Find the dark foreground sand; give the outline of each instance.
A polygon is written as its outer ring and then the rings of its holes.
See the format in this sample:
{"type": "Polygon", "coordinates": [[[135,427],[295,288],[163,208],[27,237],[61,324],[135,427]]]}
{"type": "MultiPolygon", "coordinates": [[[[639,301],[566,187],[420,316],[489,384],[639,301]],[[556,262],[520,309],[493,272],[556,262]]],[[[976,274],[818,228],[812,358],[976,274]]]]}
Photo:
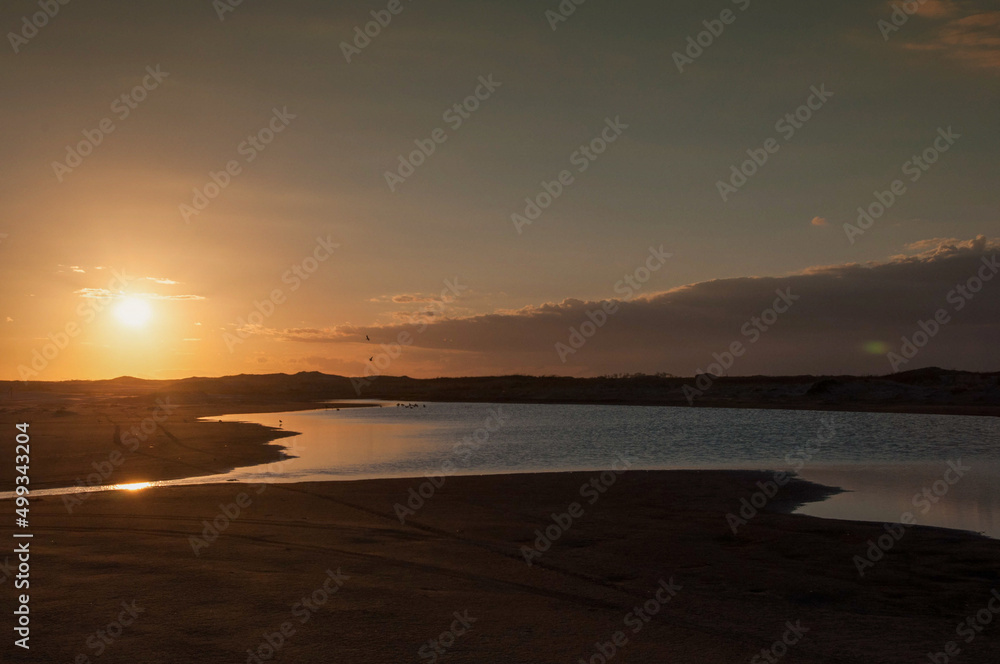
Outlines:
{"type": "MultiPolygon", "coordinates": [[[[861,580],[851,560],[882,527],[770,512],[758,516],[733,537],[724,518],[763,476],[755,473],[675,471],[622,474],[592,506],[579,492],[591,473],[450,478],[404,526],[392,512],[417,480],[395,480],[267,486],[264,490],[237,484],[99,494],[69,516],[58,498],[46,498],[33,505],[31,600],[34,630],[28,657],[3,643],[3,661],[72,662],[79,653],[96,662],[243,662],[287,621],[288,632],[273,661],[398,663],[422,661],[420,647],[456,626],[455,611],[475,621],[438,660],[444,662],[585,662],[619,630],[627,639],[609,662],[746,662],[784,636],[789,621],[808,629],[781,662],[918,662],[956,638],[956,623],[986,607],[998,579],[999,542],[942,530],[913,529],[861,580]],[[530,568],[519,550],[574,501],[585,511],[530,568]],[[217,538],[195,556],[190,539],[244,491],[250,501],[217,538]],[[142,612],[97,658],[98,632],[120,618],[122,603],[135,601],[142,612]],[[682,586],[648,623],[639,623],[634,609],[654,597],[660,581],[682,586]],[[333,593],[315,611],[295,603],[324,587],[328,569],[343,575],[325,584],[333,593]]],[[[995,625],[990,625],[970,644],[961,643],[961,662],[996,662],[1000,651],[995,625]]],[[[782,505],[823,495],[816,486],[796,482],[781,489],[782,505]]],[[[11,635],[10,580],[4,581],[4,633],[11,635]]]]}

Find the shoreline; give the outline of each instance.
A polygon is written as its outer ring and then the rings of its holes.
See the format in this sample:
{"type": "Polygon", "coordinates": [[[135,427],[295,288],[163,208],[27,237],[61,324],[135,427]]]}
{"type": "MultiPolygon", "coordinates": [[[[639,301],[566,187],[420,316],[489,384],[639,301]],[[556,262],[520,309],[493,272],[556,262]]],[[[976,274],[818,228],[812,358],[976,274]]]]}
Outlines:
{"type": "Polygon", "coordinates": [[[755,401],[737,402],[707,403],[690,405],[675,401],[653,400],[630,400],[514,399],[492,398],[474,399],[417,397],[397,398],[363,397],[367,399],[389,403],[395,401],[411,401],[431,403],[473,403],[539,405],[579,405],[662,407],[688,409],[744,409],[834,412],[884,413],[986,417],[1000,417],[1000,406],[988,406],[905,404],[880,405],[876,404],[807,404],[760,402],[755,401]]]}
{"type": "MultiPolygon", "coordinates": [[[[177,480],[227,473],[236,468],[266,465],[283,460],[281,440],[299,433],[248,422],[211,422],[212,418],[232,415],[373,407],[380,404],[329,400],[260,401],[234,398],[205,403],[180,402],[173,405],[171,396],[150,393],[128,398],[82,399],[56,395],[24,403],[7,401],[0,415],[0,426],[12,428],[15,421],[26,421],[51,440],[58,440],[59,446],[36,447],[33,486],[42,489],[63,489],[78,486],[96,486],[177,480]],[[122,445],[112,422],[119,422],[130,445],[122,445]],[[163,401],[170,404],[170,413],[163,412],[163,401]],[[142,434],[144,425],[152,433],[142,434]]],[[[946,412],[915,405],[910,409],[892,408],[820,408],[815,405],[783,407],[756,403],[699,405],[695,408],[715,408],[894,413],[936,415],[987,416],[978,413],[946,412]]],[[[530,400],[422,399],[428,403],[496,403],[586,405],[623,405],[688,408],[674,404],[654,403],[600,403],[563,400],[547,401],[530,400]]],[[[0,465],[0,485],[13,482],[13,468],[0,465]]],[[[368,398],[384,405],[405,400],[368,398]]]]}
{"type": "MultiPolygon", "coordinates": [[[[328,569],[346,576],[342,588],[283,644],[287,661],[327,662],[332,653],[374,661],[417,661],[419,647],[448,628],[452,613],[466,611],[479,622],[447,656],[454,663],[511,660],[550,662],[584,660],[666,581],[681,588],[637,634],[630,631],[619,661],[746,661],[780,637],[787,621],[799,621],[809,632],[786,662],[916,662],[954,637],[954,625],[985,602],[1000,579],[992,564],[1000,548],[997,541],[945,529],[913,527],[862,578],[851,559],[886,532],[880,524],[823,519],[793,514],[775,500],[733,533],[725,517],[770,474],[747,471],[625,471],[592,503],[580,489],[597,478],[596,472],[451,477],[401,523],[393,506],[407,499],[415,480],[397,479],[267,485],[208,485],[99,494],[69,516],[58,499],[33,502],[33,526],[45,542],[32,581],[32,608],[47,661],[70,661],[99,622],[123,601],[137,600],[148,612],[140,627],[124,635],[101,659],[106,662],[157,661],[157,652],[204,661],[248,661],[246,654],[288,619],[291,603],[320,587],[328,569]],[[582,512],[557,534],[551,527],[573,508],[577,502],[582,512]],[[524,547],[540,550],[527,565],[524,547]],[[79,612],[80,597],[88,597],[89,612],[79,612]]],[[[797,479],[781,489],[785,500],[817,499],[830,489],[797,479]]],[[[1000,641],[985,636],[963,650],[969,661],[990,661],[1000,654],[1000,641]]]]}
{"type": "MultiPolygon", "coordinates": [[[[74,661],[96,629],[114,618],[123,602],[138,601],[147,613],[100,657],[102,662],[162,661],[164,655],[196,661],[242,661],[289,618],[289,605],[319,588],[329,569],[348,576],[335,595],[284,643],[282,658],[306,663],[331,661],[331,646],[348,661],[417,661],[420,646],[437,637],[465,609],[479,622],[446,656],[450,662],[587,660],[664,581],[681,586],[660,613],[629,637],[617,661],[747,661],[780,637],[787,621],[799,621],[810,630],[787,662],[910,662],[942,649],[959,621],[1000,583],[994,564],[1000,542],[968,532],[925,526],[912,527],[861,577],[854,560],[887,533],[881,524],[791,514],[798,505],[824,499],[837,489],[796,477],[734,532],[729,519],[772,473],[753,469],[627,470],[597,493],[581,494],[584,484],[615,473],[563,472],[450,476],[427,497],[411,498],[423,477],[256,485],[233,482],[93,493],[70,511],[59,495],[33,498],[32,611],[37,620],[31,661],[74,661]],[[525,547],[541,554],[525,560],[525,547]]],[[[293,433],[248,423],[200,421],[196,418],[339,407],[313,401],[236,399],[212,403],[179,403],[144,442],[148,456],[130,456],[113,471],[111,484],[184,477],[278,460],[280,438],[293,433]]],[[[125,428],[157,418],[155,394],[138,399],[46,399],[3,411],[4,422],[31,421],[33,488],[75,476],[110,459],[116,422],[125,428]]],[[[970,661],[990,661],[1000,655],[1000,641],[983,638],[962,651],[970,661]]]]}
{"type": "MultiPolygon", "coordinates": [[[[245,422],[212,422],[205,419],[227,415],[301,411],[328,408],[368,407],[364,404],[281,401],[264,403],[244,401],[222,404],[175,404],[150,397],[138,401],[117,399],[80,401],[48,400],[4,408],[0,415],[0,427],[13,431],[15,423],[26,422],[35,445],[32,449],[32,487],[41,489],[96,485],[121,484],[172,480],[226,473],[238,467],[268,464],[282,460],[281,448],[270,444],[299,433],[245,422]]],[[[15,470],[11,464],[0,464],[0,485],[12,486],[15,470]]]]}

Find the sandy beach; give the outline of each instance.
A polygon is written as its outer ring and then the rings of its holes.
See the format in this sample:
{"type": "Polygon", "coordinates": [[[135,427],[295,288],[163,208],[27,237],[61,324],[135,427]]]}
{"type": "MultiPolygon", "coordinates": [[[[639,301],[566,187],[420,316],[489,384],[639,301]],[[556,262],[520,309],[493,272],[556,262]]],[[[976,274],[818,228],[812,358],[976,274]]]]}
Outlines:
{"type": "MultiPolygon", "coordinates": [[[[885,532],[880,525],[824,520],[781,513],[797,501],[821,498],[824,489],[796,481],[782,488],[780,499],[733,535],[725,517],[770,476],[755,472],[631,472],[620,475],[592,506],[579,490],[599,474],[578,473],[450,478],[403,526],[392,509],[419,481],[398,480],[255,486],[233,484],[99,494],[69,515],[57,497],[35,500],[31,589],[35,624],[31,662],[67,662],[82,654],[94,660],[102,641],[87,639],[118,619],[123,601],[143,609],[121,635],[101,649],[101,662],[255,661],[247,651],[265,653],[284,623],[289,630],[272,661],[305,662],[372,662],[431,661],[420,648],[451,629],[457,613],[475,620],[439,660],[451,662],[587,662],[620,631],[628,640],[616,648],[614,662],[746,662],[784,637],[788,623],[808,630],[788,649],[787,662],[914,662],[955,639],[956,624],[986,606],[999,582],[995,568],[998,542],[950,531],[914,528],[862,579],[851,559],[885,532]],[[523,547],[537,547],[537,537],[576,501],[584,511],[528,566],[523,547]],[[656,609],[646,623],[635,610],[656,609]]],[[[966,662],[995,661],[1000,645],[989,633],[961,648],[966,662]]]]}
{"type": "MultiPolygon", "coordinates": [[[[773,478],[769,473],[728,471],[628,471],[450,477],[427,498],[414,498],[424,479],[264,485],[224,484],[91,494],[70,506],[57,495],[32,500],[31,578],[32,636],[30,654],[4,643],[4,661],[61,662],[268,661],[441,662],[759,662],[763,652],[788,662],[914,662],[956,640],[957,624],[987,606],[1000,581],[994,565],[1000,544],[970,533],[913,527],[861,576],[856,562],[885,531],[880,524],[825,520],[787,513],[799,503],[821,499],[833,490],[793,479],[733,533],[731,525],[742,503],[773,478]]],[[[158,432],[114,470],[114,482],[146,481],[273,460],[275,448],[260,443],[288,433],[247,425],[194,421],[212,408],[184,405],[161,423],[177,440],[158,432]]],[[[48,402],[19,412],[33,422],[33,466],[39,487],[65,484],[114,452],[111,424],[95,420],[96,410],[76,404],[71,414],[48,402]]],[[[960,646],[964,662],[992,662],[1000,648],[989,632],[960,646]]],[[[155,401],[131,412],[101,411],[129,426],[157,416],[155,401]]],[[[242,403],[236,410],[291,410],[297,405],[242,403]]],[[[13,574],[4,574],[9,598],[13,574]]]]}
{"type": "Polygon", "coordinates": [[[0,76],[6,94],[0,188],[0,618],[0,664],[917,664],[1000,664],[1000,209],[997,186],[1000,2],[989,0],[630,2],[491,0],[317,2],[21,0],[0,9],[8,45],[0,76]]]}

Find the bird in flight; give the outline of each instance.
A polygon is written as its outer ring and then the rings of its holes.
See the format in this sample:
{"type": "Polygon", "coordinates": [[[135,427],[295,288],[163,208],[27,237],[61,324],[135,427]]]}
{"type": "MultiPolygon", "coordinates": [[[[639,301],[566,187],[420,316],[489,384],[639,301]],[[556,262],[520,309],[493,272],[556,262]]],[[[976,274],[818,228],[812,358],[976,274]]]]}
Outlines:
{"type": "Polygon", "coordinates": [[[373,361],[373,355],[369,360],[370,362],[373,361]]]}
{"type": "Polygon", "coordinates": [[[368,335],[366,333],[366,341],[370,341],[370,339],[368,335]]]}

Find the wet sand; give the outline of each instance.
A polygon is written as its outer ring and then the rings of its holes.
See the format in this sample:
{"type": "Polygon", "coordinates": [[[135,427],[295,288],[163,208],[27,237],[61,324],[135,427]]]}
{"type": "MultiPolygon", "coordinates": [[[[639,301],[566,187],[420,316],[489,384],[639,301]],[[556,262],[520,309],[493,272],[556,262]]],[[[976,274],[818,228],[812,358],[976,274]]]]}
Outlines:
{"type": "MultiPolygon", "coordinates": [[[[419,480],[386,480],[256,487],[232,484],[99,494],[69,515],[55,496],[33,505],[32,609],[35,622],[30,662],[70,662],[79,653],[101,662],[243,662],[287,621],[294,630],[281,645],[274,662],[376,662],[431,661],[418,655],[421,646],[451,628],[456,611],[476,620],[439,661],[450,662],[585,662],[619,630],[628,638],[611,661],[745,662],[783,636],[788,620],[808,629],[782,662],[915,662],[955,638],[955,624],[988,603],[991,589],[1000,585],[996,565],[1000,542],[943,530],[914,528],[862,579],[851,559],[884,531],[878,526],[770,512],[756,516],[734,536],[725,519],[766,475],[723,471],[633,471],[621,475],[592,506],[579,490],[595,473],[452,477],[402,526],[393,509],[419,480]],[[575,501],[584,511],[529,568],[522,550],[575,501]],[[119,618],[123,601],[144,610],[98,658],[86,639],[119,618]],[[647,622],[636,623],[635,608],[653,599],[661,583],[680,587],[647,622]],[[204,525],[239,501],[244,505],[213,541],[204,525]],[[343,584],[328,583],[315,612],[293,604],[323,587],[329,569],[343,584]]],[[[962,644],[965,662],[997,661],[1000,643],[989,626],[971,645],[962,644]]],[[[786,510],[797,501],[820,498],[824,489],[796,481],[783,488],[772,508],[786,510]]],[[[4,661],[24,659],[4,643],[4,661]]]]}

